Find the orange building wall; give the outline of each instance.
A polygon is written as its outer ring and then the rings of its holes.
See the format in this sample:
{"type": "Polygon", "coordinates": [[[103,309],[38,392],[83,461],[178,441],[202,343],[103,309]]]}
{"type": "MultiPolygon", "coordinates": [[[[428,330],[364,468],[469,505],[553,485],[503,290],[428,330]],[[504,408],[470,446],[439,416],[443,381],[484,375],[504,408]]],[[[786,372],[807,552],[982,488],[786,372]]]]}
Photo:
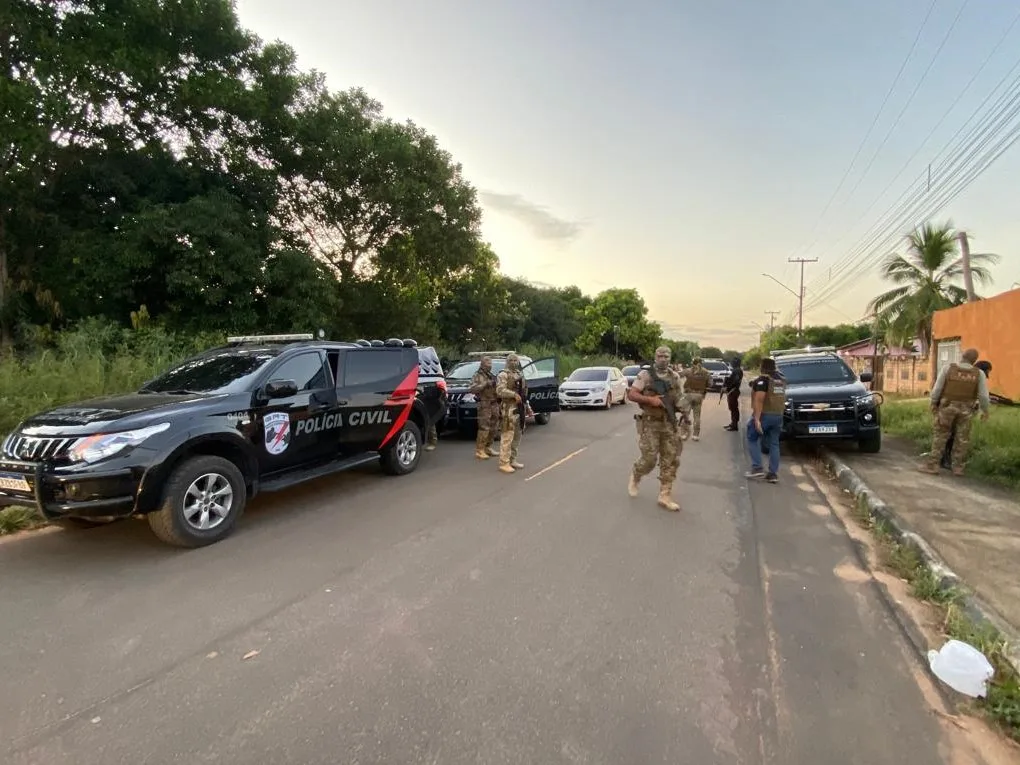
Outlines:
{"type": "MultiPolygon", "coordinates": [[[[1020,400],[1020,289],[1015,289],[990,298],[935,312],[933,319],[933,336],[935,341],[961,338],[961,351],[973,347],[979,351],[979,358],[988,360],[993,367],[989,383],[990,391],[1016,401],[1020,400]]],[[[933,359],[938,358],[934,347],[931,354],[933,359]]]]}

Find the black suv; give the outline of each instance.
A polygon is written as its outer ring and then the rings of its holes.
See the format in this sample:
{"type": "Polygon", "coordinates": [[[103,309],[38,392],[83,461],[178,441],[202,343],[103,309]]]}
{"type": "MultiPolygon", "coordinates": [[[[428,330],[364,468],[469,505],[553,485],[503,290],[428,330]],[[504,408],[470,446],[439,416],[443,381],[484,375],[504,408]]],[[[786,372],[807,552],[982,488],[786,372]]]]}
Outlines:
{"type": "Polygon", "coordinates": [[[66,526],[86,526],[142,514],[162,541],[187,548],[212,544],[229,534],[250,497],[377,460],[387,474],[402,475],[416,470],[427,428],[445,417],[446,398],[442,367],[433,348],[418,348],[413,340],[338,342],[314,340],[312,335],[273,335],[228,338],[228,344],[192,357],[146,384],[135,393],[63,406],[27,419],[0,445],[0,506],[33,504],[45,518],[66,526]]]}
{"type": "MultiPolygon", "coordinates": [[[[470,380],[478,370],[482,356],[492,356],[492,372],[497,375],[505,366],[506,357],[514,351],[493,351],[489,352],[474,352],[468,355],[474,359],[457,363],[447,375],[446,382],[449,399],[448,415],[442,427],[446,430],[456,430],[467,435],[477,431],[477,402],[474,395],[468,392],[470,380]]],[[[548,424],[552,413],[560,411],[558,394],[560,381],[558,374],[558,360],[555,356],[533,360],[525,355],[518,354],[529,392],[528,400],[535,415],[535,424],[548,424]]]]}
{"type": "Polygon", "coordinates": [[[804,440],[857,440],[861,452],[876,453],[881,450],[880,408],[883,396],[870,392],[864,385],[872,380],[872,373],[865,372],[858,378],[851,368],[835,353],[835,347],[778,350],[771,354],[786,382],[786,404],[782,435],[783,439],[804,440]]]}

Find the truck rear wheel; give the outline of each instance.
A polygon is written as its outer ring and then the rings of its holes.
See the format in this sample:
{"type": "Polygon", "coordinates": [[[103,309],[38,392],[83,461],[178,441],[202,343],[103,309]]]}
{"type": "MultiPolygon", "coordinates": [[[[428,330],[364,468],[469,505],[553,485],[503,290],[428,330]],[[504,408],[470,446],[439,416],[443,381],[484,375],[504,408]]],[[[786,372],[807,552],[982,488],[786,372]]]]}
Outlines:
{"type": "Polygon", "coordinates": [[[381,456],[381,466],[385,473],[396,476],[409,474],[415,470],[421,457],[423,442],[421,430],[414,422],[408,420],[392,440],[389,445],[385,447],[381,456]]]}
{"type": "Polygon", "coordinates": [[[246,503],[247,491],[243,475],[234,463],[224,458],[211,455],[202,455],[187,459],[176,467],[165,486],[162,500],[158,509],[146,516],[150,527],[161,541],[178,547],[195,548],[213,544],[230,534],[246,503]]]}

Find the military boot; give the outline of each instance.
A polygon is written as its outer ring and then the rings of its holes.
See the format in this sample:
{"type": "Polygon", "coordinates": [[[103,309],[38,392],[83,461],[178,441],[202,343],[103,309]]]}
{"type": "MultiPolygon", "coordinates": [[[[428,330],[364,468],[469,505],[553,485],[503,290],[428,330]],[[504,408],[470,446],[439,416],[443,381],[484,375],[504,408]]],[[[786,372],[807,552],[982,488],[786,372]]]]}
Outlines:
{"type": "Polygon", "coordinates": [[[658,504],[665,509],[669,511],[675,512],[680,510],[680,505],[671,498],[672,484],[661,484],[658,500],[658,504]]]}
{"type": "Polygon", "coordinates": [[[515,469],[516,470],[521,470],[525,468],[524,464],[518,461],[515,461],[511,463],[511,467],[515,469]]]}
{"type": "Polygon", "coordinates": [[[640,478],[632,472],[629,478],[628,487],[628,493],[630,497],[637,497],[639,492],[639,486],[640,478]]]}
{"type": "Polygon", "coordinates": [[[500,471],[508,474],[516,472],[514,468],[508,464],[502,464],[498,467],[500,471]]]}
{"type": "Polygon", "coordinates": [[[475,454],[475,458],[482,460],[486,460],[490,459],[492,455],[485,451],[480,449],[476,449],[475,454]]]}

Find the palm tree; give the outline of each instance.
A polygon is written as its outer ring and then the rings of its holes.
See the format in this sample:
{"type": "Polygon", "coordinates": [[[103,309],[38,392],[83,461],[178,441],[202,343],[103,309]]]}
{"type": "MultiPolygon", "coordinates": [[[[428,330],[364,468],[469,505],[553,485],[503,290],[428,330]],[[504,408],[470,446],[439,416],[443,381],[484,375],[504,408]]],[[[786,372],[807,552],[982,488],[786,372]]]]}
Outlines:
{"type": "MultiPolygon", "coordinates": [[[[922,353],[926,354],[932,343],[933,312],[966,302],[966,290],[958,284],[963,280],[962,262],[959,256],[957,233],[950,221],[940,225],[926,223],[907,236],[907,251],[905,255],[890,254],[882,264],[882,276],[897,286],[874,298],[869,305],[869,310],[885,330],[887,344],[901,344],[913,335],[919,339],[922,353]]],[[[970,254],[971,274],[975,283],[987,284],[991,282],[991,275],[987,267],[999,261],[999,255],[985,254],[970,254]]]]}

